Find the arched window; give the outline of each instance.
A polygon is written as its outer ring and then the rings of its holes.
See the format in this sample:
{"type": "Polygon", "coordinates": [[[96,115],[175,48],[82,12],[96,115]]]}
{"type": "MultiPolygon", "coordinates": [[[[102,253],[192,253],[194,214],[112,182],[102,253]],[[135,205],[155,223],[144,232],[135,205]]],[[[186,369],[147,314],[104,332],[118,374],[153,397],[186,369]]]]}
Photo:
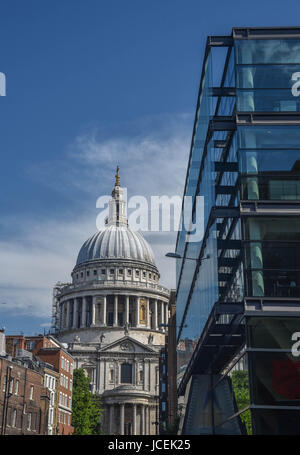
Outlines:
{"type": "Polygon", "coordinates": [[[121,383],[132,383],[132,365],[128,363],[125,363],[121,364],[121,383]]]}

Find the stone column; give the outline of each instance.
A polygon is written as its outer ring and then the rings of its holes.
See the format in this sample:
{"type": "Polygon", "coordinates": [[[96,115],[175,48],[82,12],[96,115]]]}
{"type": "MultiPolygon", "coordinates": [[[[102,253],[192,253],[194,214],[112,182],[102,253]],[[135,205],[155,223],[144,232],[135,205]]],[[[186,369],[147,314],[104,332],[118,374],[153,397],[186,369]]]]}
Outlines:
{"type": "Polygon", "coordinates": [[[70,325],[70,301],[69,299],[66,303],[67,305],[67,309],[66,324],[66,328],[68,329],[70,325]]]}
{"type": "Polygon", "coordinates": [[[145,434],[144,429],[145,431],[145,425],[144,416],[145,418],[144,409],[144,405],[141,405],[141,435],[144,435],[145,434]]]}
{"type": "Polygon", "coordinates": [[[118,295],[115,295],[114,298],[114,319],[113,326],[118,326],[118,295]]]}
{"type": "Polygon", "coordinates": [[[136,297],[136,327],[139,327],[139,299],[140,298],[136,297]]]}
{"type": "MultiPolygon", "coordinates": [[[[164,303],[165,311],[165,323],[168,324],[168,303],[164,303]]],[[[166,332],[168,328],[166,326],[166,332]]]]}
{"type": "Polygon", "coordinates": [[[102,325],[105,326],[107,325],[107,297],[105,296],[103,296],[103,300],[102,315],[102,325]]]}
{"type": "Polygon", "coordinates": [[[157,306],[157,299],[155,299],[154,302],[154,330],[157,330],[158,328],[158,320],[157,315],[158,317],[157,306]]]}
{"type": "Polygon", "coordinates": [[[148,433],[150,436],[151,432],[151,408],[152,407],[148,406],[148,433]]]}
{"type": "Polygon", "coordinates": [[[81,323],[81,327],[86,327],[86,297],[84,297],[86,296],[82,297],[82,314],[81,323]]]}
{"type": "Polygon", "coordinates": [[[146,326],[148,329],[150,325],[150,321],[149,306],[149,298],[146,298],[146,326]]]}
{"type": "Polygon", "coordinates": [[[91,325],[94,326],[95,324],[95,298],[96,297],[92,296],[92,321],[91,325]]]}
{"type": "Polygon", "coordinates": [[[125,405],[126,404],[122,403],[120,405],[120,435],[124,435],[124,413],[125,405]]]}
{"type": "MultiPolygon", "coordinates": [[[[160,323],[163,324],[165,323],[164,318],[164,303],[165,302],[161,301],[161,312],[160,323]]],[[[162,325],[161,329],[164,333],[165,329],[162,325]]]]}
{"type": "Polygon", "coordinates": [[[125,323],[129,324],[129,296],[126,296],[125,299],[125,323]]]}
{"type": "Polygon", "coordinates": [[[135,403],[133,403],[133,430],[133,435],[136,435],[137,434],[136,427],[137,409],[137,407],[135,403]]]}
{"type": "Polygon", "coordinates": [[[77,298],[74,298],[73,305],[73,328],[76,328],[77,326],[77,307],[78,301],[77,303],[77,298]]]}
{"type": "Polygon", "coordinates": [[[113,426],[114,410],[114,406],[115,405],[111,404],[109,406],[109,433],[110,435],[113,434],[113,426]]]}
{"type": "Polygon", "coordinates": [[[148,418],[147,420],[148,414],[147,415],[148,406],[146,405],[144,405],[144,435],[147,435],[148,433],[148,418]]]}

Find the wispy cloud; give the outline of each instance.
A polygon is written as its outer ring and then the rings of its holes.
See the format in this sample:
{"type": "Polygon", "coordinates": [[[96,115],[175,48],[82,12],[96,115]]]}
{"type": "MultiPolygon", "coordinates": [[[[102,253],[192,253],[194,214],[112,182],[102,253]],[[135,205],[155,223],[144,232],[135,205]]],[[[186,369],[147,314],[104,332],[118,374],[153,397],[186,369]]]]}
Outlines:
{"type": "MultiPolygon", "coordinates": [[[[48,219],[27,217],[4,218],[2,224],[8,226],[14,222],[23,226],[18,232],[18,237],[6,235],[4,240],[0,241],[0,278],[1,300],[7,302],[0,310],[11,311],[43,317],[50,317],[53,285],[58,281],[68,281],[81,245],[96,229],[96,217],[99,211],[95,205],[98,197],[111,192],[116,164],[120,166],[122,186],[128,187],[128,195],[143,195],[148,199],[152,195],[182,195],[188,156],[191,127],[191,115],[179,115],[175,117],[156,118],[154,122],[139,122],[120,135],[103,134],[98,128],[81,133],[67,148],[60,163],[37,163],[31,166],[29,172],[36,185],[52,185],[59,192],[70,197],[76,192],[76,197],[72,199],[73,206],[68,208],[68,215],[57,214],[52,207],[48,219]]],[[[169,287],[175,287],[175,265],[163,256],[166,252],[174,249],[176,236],[175,232],[167,233],[149,233],[144,234],[150,242],[155,254],[157,265],[161,273],[161,282],[169,287]]]]}

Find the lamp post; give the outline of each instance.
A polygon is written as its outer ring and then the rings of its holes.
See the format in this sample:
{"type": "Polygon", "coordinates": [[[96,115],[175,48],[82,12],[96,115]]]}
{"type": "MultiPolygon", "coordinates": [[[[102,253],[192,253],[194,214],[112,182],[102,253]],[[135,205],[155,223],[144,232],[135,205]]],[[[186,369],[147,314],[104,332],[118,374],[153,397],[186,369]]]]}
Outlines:
{"type": "Polygon", "coordinates": [[[5,434],[8,406],[8,401],[10,397],[12,394],[9,392],[10,388],[10,384],[13,379],[11,376],[11,371],[12,373],[13,366],[8,365],[6,371],[6,378],[5,391],[3,407],[2,419],[2,423],[1,434],[3,435],[5,434]]]}
{"type": "MultiPolygon", "coordinates": [[[[180,255],[176,253],[170,252],[169,252],[164,256],[177,259],[181,259],[184,257],[180,255]]],[[[200,259],[196,258],[186,257],[183,258],[185,259],[194,260],[200,263],[203,261],[203,260],[211,258],[210,257],[209,253],[206,257],[200,259]]]]}

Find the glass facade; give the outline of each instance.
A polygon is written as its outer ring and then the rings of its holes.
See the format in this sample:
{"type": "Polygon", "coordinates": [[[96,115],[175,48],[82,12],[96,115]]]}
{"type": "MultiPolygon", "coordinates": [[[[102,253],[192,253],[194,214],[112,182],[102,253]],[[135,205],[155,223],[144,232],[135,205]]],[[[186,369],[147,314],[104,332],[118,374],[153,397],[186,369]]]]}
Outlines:
{"type": "MultiPolygon", "coordinates": [[[[198,413],[203,424],[199,424],[189,397],[184,431],[204,434],[294,434],[300,407],[300,358],[293,346],[297,339],[297,327],[300,323],[300,58],[300,28],[294,31],[287,29],[246,30],[234,29],[231,37],[223,43],[225,62],[219,88],[214,87],[215,76],[212,69],[220,66],[214,64],[214,36],[207,43],[200,86],[184,195],[191,197],[193,210],[182,213],[182,229],[178,234],[176,252],[181,257],[177,261],[177,336],[178,346],[185,342],[194,347],[185,370],[180,372],[179,393],[184,395],[188,382],[192,380],[191,390],[201,383],[203,388],[198,413]],[[193,235],[188,235],[188,226],[204,220],[203,238],[193,241],[193,235]],[[198,213],[196,200],[199,196],[204,198],[204,213],[198,213]],[[211,404],[209,414],[203,406],[209,399],[211,404]]],[[[216,46],[220,47],[220,39],[216,39],[216,46]]]]}

